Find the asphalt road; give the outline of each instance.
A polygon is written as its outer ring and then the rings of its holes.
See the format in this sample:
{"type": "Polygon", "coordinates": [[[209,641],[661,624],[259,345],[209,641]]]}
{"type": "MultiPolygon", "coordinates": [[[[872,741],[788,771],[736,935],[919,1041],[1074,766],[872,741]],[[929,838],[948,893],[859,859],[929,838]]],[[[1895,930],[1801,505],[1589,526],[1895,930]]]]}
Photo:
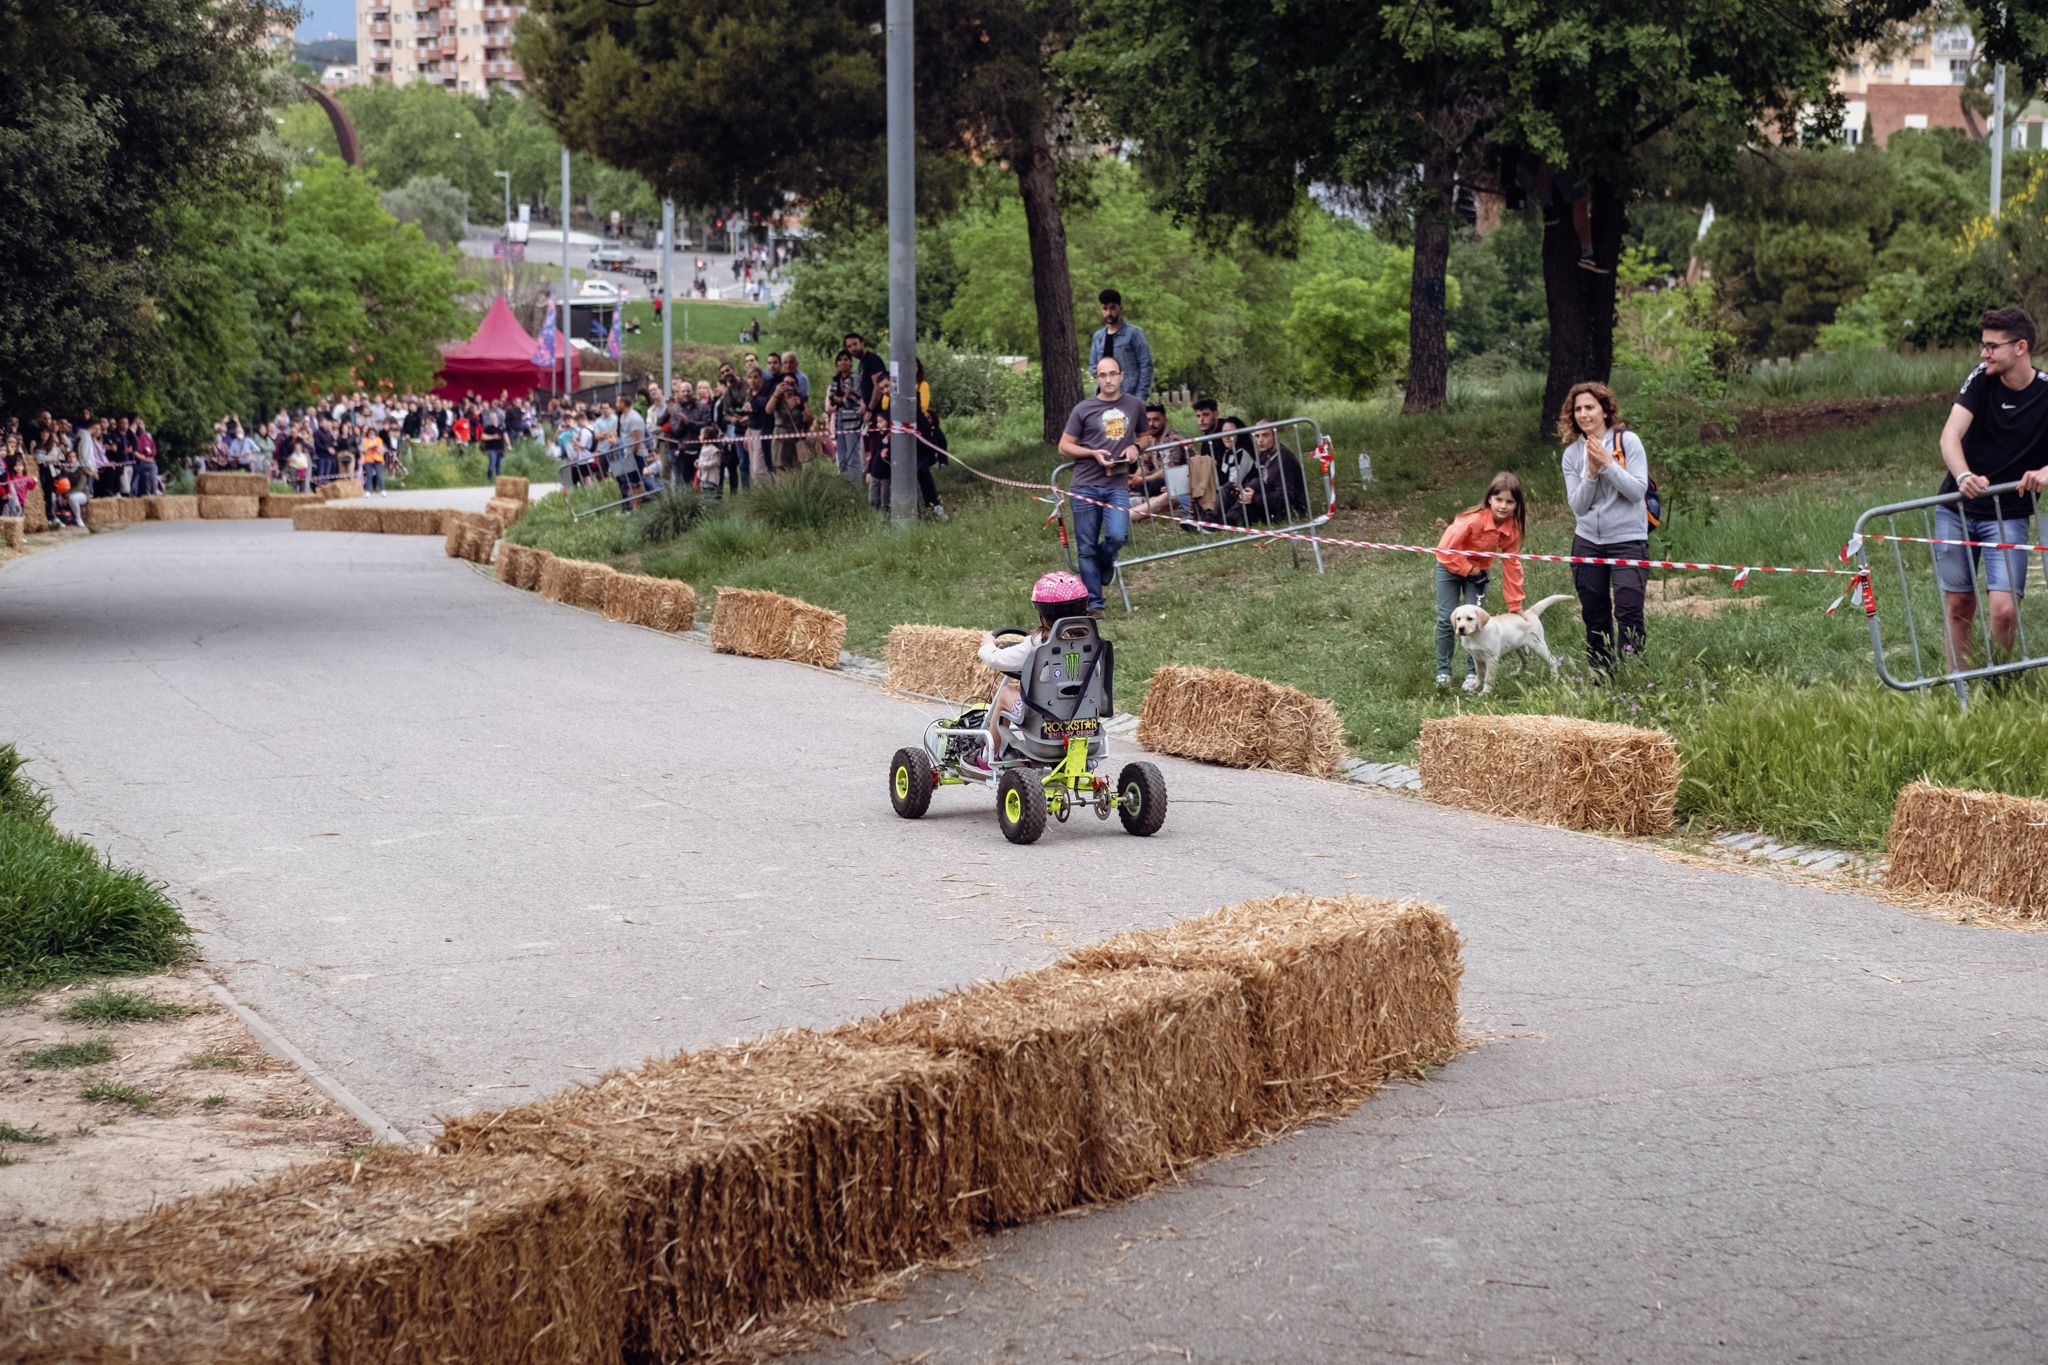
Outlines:
{"type": "Polygon", "coordinates": [[[1424,895],[1449,906],[1467,940],[1466,1016],[1487,1042],[1426,1084],[1395,1087],[1348,1118],[1205,1169],[1156,1197],[997,1238],[977,1270],[927,1277],[903,1301],[857,1311],[823,1360],[2041,1360],[2047,1189],[2043,937],[1953,926],[1865,898],[1674,862],[1640,846],[1454,812],[1394,793],[1163,760],[1173,797],[1165,831],[1141,842],[1085,817],[1026,850],[1006,845],[980,795],[942,792],[924,822],[897,821],[883,795],[886,761],[931,712],[855,681],[788,665],[732,658],[498,587],[423,538],[294,533],[286,523],[150,523],[26,557],[0,570],[0,723],[55,789],[58,819],[165,879],[200,930],[208,962],[239,998],[375,1111],[417,1137],[442,1113],[513,1103],[634,1058],[788,1025],[825,1025],[976,977],[1030,968],[1102,935],[1282,889],[1424,895]]]}

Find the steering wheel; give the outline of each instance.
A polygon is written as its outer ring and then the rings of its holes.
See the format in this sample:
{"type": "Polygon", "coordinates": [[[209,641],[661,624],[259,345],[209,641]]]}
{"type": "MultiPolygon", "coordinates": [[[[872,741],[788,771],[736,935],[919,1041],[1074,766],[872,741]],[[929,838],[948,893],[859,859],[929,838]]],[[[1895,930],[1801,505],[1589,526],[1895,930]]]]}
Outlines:
{"type": "Polygon", "coordinates": [[[995,629],[990,633],[994,638],[999,639],[1009,636],[1027,637],[1033,632],[1025,628],[1005,627],[995,629]]]}

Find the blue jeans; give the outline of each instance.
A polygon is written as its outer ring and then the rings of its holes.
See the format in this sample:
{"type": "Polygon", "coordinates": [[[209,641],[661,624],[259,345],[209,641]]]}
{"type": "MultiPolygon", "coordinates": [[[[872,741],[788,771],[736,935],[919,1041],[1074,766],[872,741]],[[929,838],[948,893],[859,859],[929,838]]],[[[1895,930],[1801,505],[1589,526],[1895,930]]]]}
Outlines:
{"type": "Polygon", "coordinates": [[[1130,527],[1128,489],[1123,487],[1105,488],[1093,486],[1077,488],[1073,511],[1079,573],[1089,593],[1089,607],[1098,609],[1105,607],[1104,586],[1114,578],[1118,553],[1128,539],[1130,527]],[[1080,496],[1096,500],[1092,502],[1079,501],[1080,496]]]}
{"type": "MultiPolygon", "coordinates": [[[[1483,604],[1489,581],[1489,572],[1468,576],[1453,574],[1439,562],[1434,565],[1437,612],[1435,634],[1436,656],[1436,671],[1440,676],[1449,674],[1453,657],[1454,637],[1450,616],[1459,606],[1483,604]]],[[[1468,652],[1466,659],[1466,676],[1475,674],[1475,666],[1468,652]]]]}
{"type": "Polygon", "coordinates": [[[504,451],[502,447],[487,449],[487,477],[494,480],[500,475],[504,457],[504,451]]]}
{"type": "Polygon", "coordinates": [[[369,461],[362,465],[362,480],[366,491],[384,491],[384,464],[380,461],[369,461]]]}
{"type": "MultiPolygon", "coordinates": [[[[1980,565],[1986,591],[2024,596],[2028,557],[2024,551],[1996,551],[1974,546],[1939,545],[1933,548],[1939,585],[1946,593],[1974,594],[1980,565]]],[[[1959,507],[1951,504],[1935,508],[1935,539],[2024,544],[2030,541],[2028,517],[1982,518],[1964,515],[1959,507]]]]}

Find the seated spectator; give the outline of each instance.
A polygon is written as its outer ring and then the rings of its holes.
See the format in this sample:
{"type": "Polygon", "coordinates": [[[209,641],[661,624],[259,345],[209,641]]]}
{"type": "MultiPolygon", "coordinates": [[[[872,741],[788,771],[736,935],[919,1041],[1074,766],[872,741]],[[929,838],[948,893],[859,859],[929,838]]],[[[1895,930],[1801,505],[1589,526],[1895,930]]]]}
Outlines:
{"type": "Polygon", "coordinates": [[[714,500],[721,496],[726,447],[720,441],[720,431],[716,425],[707,423],[700,426],[698,434],[699,443],[694,465],[696,489],[700,497],[714,500]]]}
{"type": "Polygon", "coordinates": [[[1273,428],[1258,430],[1253,436],[1254,458],[1251,470],[1235,487],[1236,499],[1247,513],[1269,523],[1276,520],[1291,521],[1302,517],[1309,508],[1305,479],[1299,456],[1290,448],[1279,442],[1273,428]]]}

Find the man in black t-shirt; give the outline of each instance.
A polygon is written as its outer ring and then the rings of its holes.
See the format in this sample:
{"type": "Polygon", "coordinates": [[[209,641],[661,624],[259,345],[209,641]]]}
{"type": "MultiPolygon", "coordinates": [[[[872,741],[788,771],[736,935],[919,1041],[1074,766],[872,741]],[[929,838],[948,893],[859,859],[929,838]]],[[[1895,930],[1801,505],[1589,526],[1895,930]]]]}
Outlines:
{"type": "MultiPolygon", "coordinates": [[[[1980,315],[1981,360],[1960,389],[1939,441],[1947,473],[1939,492],[1962,494],[1959,502],[1936,507],[1934,536],[1936,540],[2028,544],[2036,494],[2048,480],[2048,375],[2036,370],[2031,357],[2036,334],[2031,318],[2020,308],[1996,308],[1980,315]],[[2015,483],[2021,487],[1992,495],[1991,487],[2015,483]]],[[[1952,669],[1970,667],[1979,565],[1990,612],[1990,633],[1995,654],[2009,655],[2015,641],[2019,601],[2024,594],[2027,559],[2025,551],[1984,550],[1982,545],[1938,544],[1935,549],[1938,582],[1944,592],[1952,669]]]]}
{"type": "Polygon", "coordinates": [[[864,406],[870,403],[873,391],[873,380],[876,376],[888,374],[887,364],[869,349],[859,333],[849,333],[843,339],[845,348],[853,359],[853,372],[856,382],[860,401],[864,406]]]}

